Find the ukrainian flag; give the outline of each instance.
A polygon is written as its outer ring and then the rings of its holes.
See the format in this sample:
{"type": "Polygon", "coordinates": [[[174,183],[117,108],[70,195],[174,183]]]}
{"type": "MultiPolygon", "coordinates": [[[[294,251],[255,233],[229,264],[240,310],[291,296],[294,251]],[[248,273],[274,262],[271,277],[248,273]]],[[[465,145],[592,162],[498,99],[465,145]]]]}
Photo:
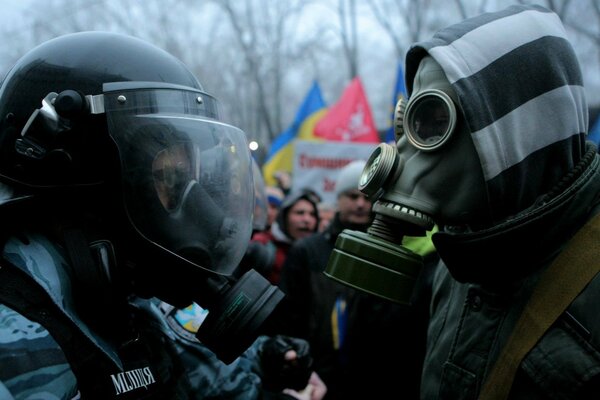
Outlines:
{"type": "Polygon", "coordinates": [[[273,141],[262,169],[265,182],[267,186],[275,186],[277,181],[273,175],[278,171],[284,171],[291,174],[293,166],[294,146],[295,139],[310,140],[322,140],[315,137],[313,133],[315,124],[325,115],[326,109],[318,83],[314,82],[297,113],[293,124],[273,141]]]}
{"type": "Polygon", "coordinates": [[[395,142],[394,125],[394,114],[397,103],[401,97],[407,98],[402,62],[399,62],[397,71],[396,84],[395,86],[391,109],[390,126],[386,132],[385,141],[387,143],[395,142]]]}
{"type": "Polygon", "coordinates": [[[591,140],[592,141],[600,148],[600,116],[598,116],[595,121],[587,136],[587,140],[591,140]]]}

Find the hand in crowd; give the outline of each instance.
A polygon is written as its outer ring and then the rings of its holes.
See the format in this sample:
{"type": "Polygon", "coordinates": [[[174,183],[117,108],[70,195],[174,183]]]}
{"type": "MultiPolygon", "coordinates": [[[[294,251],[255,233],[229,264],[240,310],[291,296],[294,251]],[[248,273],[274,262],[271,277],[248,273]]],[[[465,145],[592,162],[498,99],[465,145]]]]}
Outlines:
{"type": "Polygon", "coordinates": [[[299,400],[319,400],[323,399],[327,392],[327,387],[321,379],[316,372],[312,372],[312,373],[309,379],[309,382],[305,388],[300,391],[297,391],[293,389],[284,389],[283,392],[284,393],[295,398],[299,400]]]}
{"type": "Polygon", "coordinates": [[[263,385],[266,390],[274,392],[282,392],[298,399],[319,400],[323,398],[327,390],[325,383],[312,369],[312,358],[310,354],[309,345],[305,340],[281,335],[277,335],[268,339],[262,346],[261,356],[263,371],[263,385]]]}
{"type": "Polygon", "coordinates": [[[291,189],[291,185],[292,183],[290,174],[284,171],[277,171],[274,176],[277,182],[277,185],[286,193],[291,189]]]}

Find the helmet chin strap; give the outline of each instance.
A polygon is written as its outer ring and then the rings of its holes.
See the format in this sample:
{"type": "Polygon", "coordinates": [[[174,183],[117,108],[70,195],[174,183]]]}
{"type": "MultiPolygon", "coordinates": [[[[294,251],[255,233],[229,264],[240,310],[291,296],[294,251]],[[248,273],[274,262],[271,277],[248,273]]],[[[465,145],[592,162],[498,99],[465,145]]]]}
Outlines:
{"type": "Polygon", "coordinates": [[[85,286],[84,290],[77,289],[86,297],[85,302],[89,303],[93,298],[99,303],[105,303],[110,300],[109,295],[110,291],[104,290],[110,283],[107,275],[103,272],[102,268],[98,268],[92,257],[89,243],[82,230],[76,227],[68,227],[63,229],[63,237],[67,251],[71,260],[72,271],[76,287],[85,286]]]}
{"type": "MultiPolygon", "coordinates": [[[[107,240],[98,240],[90,243],[83,230],[78,227],[68,226],[61,229],[65,246],[70,259],[72,282],[76,299],[77,312],[82,319],[99,330],[109,329],[116,322],[123,326],[130,326],[128,309],[125,295],[119,292],[118,279],[115,266],[115,255],[111,242],[107,240]]],[[[132,332],[127,332],[123,340],[128,340],[132,332]]]]}

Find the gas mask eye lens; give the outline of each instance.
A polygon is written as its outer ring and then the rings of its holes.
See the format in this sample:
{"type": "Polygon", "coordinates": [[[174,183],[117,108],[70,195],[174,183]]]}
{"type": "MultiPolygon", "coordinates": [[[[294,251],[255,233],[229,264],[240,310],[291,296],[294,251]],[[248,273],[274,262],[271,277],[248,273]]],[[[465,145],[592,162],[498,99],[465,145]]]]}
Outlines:
{"type": "Polygon", "coordinates": [[[447,109],[435,98],[428,98],[415,105],[413,121],[414,132],[419,139],[425,143],[433,143],[439,140],[448,129],[449,119],[449,114],[447,109]]]}
{"type": "Polygon", "coordinates": [[[456,109],[452,100],[447,94],[441,91],[432,89],[421,92],[408,102],[406,113],[406,117],[404,120],[404,127],[408,140],[417,148],[424,151],[429,151],[437,149],[443,145],[451,135],[454,130],[456,123],[456,109]]]}
{"type": "Polygon", "coordinates": [[[372,162],[369,166],[369,167],[365,169],[361,175],[359,183],[360,186],[364,186],[368,184],[373,178],[374,175],[377,171],[380,163],[380,159],[381,158],[377,157],[372,162]]]}

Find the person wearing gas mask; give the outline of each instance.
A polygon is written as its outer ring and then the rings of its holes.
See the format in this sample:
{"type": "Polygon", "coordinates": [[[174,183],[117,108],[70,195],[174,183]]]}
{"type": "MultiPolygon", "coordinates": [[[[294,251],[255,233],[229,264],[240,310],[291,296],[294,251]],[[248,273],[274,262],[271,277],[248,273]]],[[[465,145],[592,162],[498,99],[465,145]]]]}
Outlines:
{"type": "Polygon", "coordinates": [[[207,397],[261,398],[264,389],[305,388],[311,373],[307,342],[281,336],[270,338],[259,334],[284,295],[252,269],[233,276],[251,237],[254,204],[251,160],[244,132],[219,120],[217,101],[205,92],[195,76],[177,59],[157,47],[133,37],[103,32],[84,32],[57,37],[27,52],[8,73],[0,88],[0,212],[2,220],[0,272],[0,398],[51,396],[58,398],[182,399],[207,397]],[[194,335],[176,328],[172,312],[196,303],[209,312],[194,335]]]}
{"type": "Polygon", "coordinates": [[[330,275],[380,293],[394,292],[399,302],[405,302],[418,269],[411,254],[402,251],[395,240],[407,232],[431,229],[435,222],[439,230],[432,239],[442,261],[434,271],[426,351],[420,393],[421,399],[588,399],[600,397],[600,325],[597,312],[600,301],[597,248],[600,237],[597,219],[600,201],[600,158],[593,143],[586,140],[588,111],[580,66],[558,15],[542,7],[517,5],[473,18],[439,31],[432,39],[412,45],[406,57],[406,78],[409,100],[397,107],[397,146],[380,145],[371,156],[362,176],[361,191],[378,195],[374,205],[377,225],[364,236],[347,236],[364,239],[354,257],[372,261],[373,266],[359,265],[361,280],[336,273],[336,265],[328,265],[330,275]],[[384,265],[394,270],[386,281],[393,281],[391,289],[373,279],[382,275],[384,265]],[[378,245],[388,260],[370,258],[368,251],[378,245]]]}

